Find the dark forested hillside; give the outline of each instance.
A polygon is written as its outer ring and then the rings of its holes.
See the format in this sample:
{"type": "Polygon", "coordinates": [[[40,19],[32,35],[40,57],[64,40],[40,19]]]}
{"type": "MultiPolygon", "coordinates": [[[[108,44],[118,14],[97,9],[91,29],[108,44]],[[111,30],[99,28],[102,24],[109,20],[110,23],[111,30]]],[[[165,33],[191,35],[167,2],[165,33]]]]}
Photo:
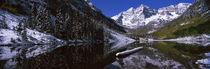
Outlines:
{"type": "Polygon", "coordinates": [[[92,5],[91,5],[89,1],[85,0],[1,0],[0,5],[0,9],[8,11],[18,16],[26,16],[22,22],[20,22],[24,25],[22,29],[18,29],[21,31],[27,28],[48,34],[50,34],[58,38],[66,40],[77,39],[82,40],[103,40],[104,38],[103,39],[104,33],[103,35],[104,27],[108,28],[121,32],[125,32],[123,27],[122,27],[118,25],[111,19],[103,15],[100,10],[99,10],[92,5]]]}

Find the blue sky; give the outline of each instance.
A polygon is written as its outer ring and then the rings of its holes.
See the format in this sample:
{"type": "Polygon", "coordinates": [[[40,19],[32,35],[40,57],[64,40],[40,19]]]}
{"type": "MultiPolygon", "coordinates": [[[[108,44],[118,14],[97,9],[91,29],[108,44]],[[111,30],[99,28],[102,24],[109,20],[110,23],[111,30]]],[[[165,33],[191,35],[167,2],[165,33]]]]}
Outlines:
{"type": "Polygon", "coordinates": [[[159,8],[164,7],[171,5],[175,5],[179,3],[193,3],[194,0],[88,0],[91,2],[98,8],[103,12],[103,14],[109,17],[111,17],[118,14],[119,13],[123,11],[125,11],[131,7],[134,7],[135,8],[141,5],[142,4],[146,5],[153,9],[157,9],[156,10],[159,8]]]}

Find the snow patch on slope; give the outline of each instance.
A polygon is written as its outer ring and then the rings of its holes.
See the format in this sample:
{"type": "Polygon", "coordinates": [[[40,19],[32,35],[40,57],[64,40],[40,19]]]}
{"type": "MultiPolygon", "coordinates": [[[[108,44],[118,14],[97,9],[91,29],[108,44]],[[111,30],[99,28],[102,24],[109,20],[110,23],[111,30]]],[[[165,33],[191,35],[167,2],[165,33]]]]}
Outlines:
{"type": "MultiPolygon", "coordinates": [[[[5,22],[7,25],[9,29],[14,29],[14,31],[17,27],[19,23],[20,22],[18,18],[23,18],[21,16],[17,16],[6,11],[4,11],[0,9],[0,21],[4,22],[3,21],[3,18],[5,18],[5,22]]],[[[1,23],[0,22],[0,24],[1,24],[1,23]]]]}
{"type": "Polygon", "coordinates": [[[30,36],[29,41],[36,43],[35,44],[41,43],[45,43],[43,44],[48,43],[59,42],[63,42],[63,40],[57,38],[51,35],[49,35],[33,30],[27,29],[27,35],[29,38],[30,36]]]}
{"type": "Polygon", "coordinates": [[[17,31],[6,29],[0,29],[0,40],[1,44],[0,42],[1,45],[16,44],[18,43],[19,44],[23,43],[24,44],[44,44],[56,42],[56,43],[63,42],[64,42],[64,41],[57,38],[51,35],[49,35],[33,30],[27,29],[27,36],[28,40],[27,41],[23,41],[22,38],[22,37],[17,31]]]}
{"type": "Polygon", "coordinates": [[[89,0],[85,0],[91,8],[92,9],[96,11],[101,11],[95,7],[89,0]]]}
{"type": "Polygon", "coordinates": [[[19,34],[15,31],[7,29],[0,29],[0,44],[12,44],[14,42],[21,42],[17,40],[22,40],[22,37],[18,35],[19,34]]]}
{"type": "Polygon", "coordinates": [[[0,10],[0,25],[3,24],[4,21],[5,23],[8,28],[3,28],[5,29],[0,28],[0,45],[18,44],[43,44],[48,43],[59,42],[63,42],[62,40],[58,39],[55,37],[51,35],[47,35],[47,34],[36,31],[35,30],[27,29],[26,30],[27,34],[26,32],[26,37],[29,39],[25,41],[23,41],[22,36],[20,33],[20,31],[17,31],[18,26],[20,22],[20,20],[21,20],[25,17],[23,16],[18,16],[13,14],[6,11],[0,10]]]}

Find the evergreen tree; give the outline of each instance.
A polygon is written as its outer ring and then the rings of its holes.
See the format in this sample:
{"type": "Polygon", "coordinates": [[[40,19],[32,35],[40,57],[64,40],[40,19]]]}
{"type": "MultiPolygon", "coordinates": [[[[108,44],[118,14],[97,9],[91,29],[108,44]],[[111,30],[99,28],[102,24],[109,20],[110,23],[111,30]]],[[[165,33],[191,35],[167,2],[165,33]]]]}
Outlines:
{"type": "Polygon", "coordinates": [[[20,24],[19,22],[17,30],[22,37],[23,41],[27,41],[28,40],[27,37],[27,32],[26,28],[27,24],[25,23],[27,23],[27,19],[20,19],[20,24]]]}
{"type": "Polygon", "coordinates": [[[44,8],[41,18],[42,19],[41,24],[42,25],[41,29],[44,30],[45,33],[51,33],[52,27],[52,22],[51,24],[50,18],[49,11],[45,9],[44,8]]]}
{"type": "Polygon", "coordinates": [[[2,20],[1,23],[0,28],[7,29],[8,27],[6,23],[6,16],[4,15],[0,15],[2,16],[2,20]]]}
{"type": "Polygon", "coordinates": [[[64,38],[66,37],[62,36],[65,31],[64,27],[63,29],[64,24],[62,23],[64,23],[64,19],[61,9],[59,9],[58,11],[57,9],[56,20],[55,25],[54,32],[57,37],[63,38],[66,39],[64,38]]]}
{"type": "Polygon", "coordinates": [[[32,28],[30,29],[35,29],[36,23],[35,12],[36,12],[34,8],[35,8],[35,6],[33,2],[32,6],[31,10],[32,8],[31,13],[31,14],[29,18],[28,17],[28,22],[27,27],[32,28]]]}
{"type": "Polygon", "coordinates": [[[65,15],[64,19],[65,17],[63,29],[65,30],[65,34],[64,34],[67,40],[68,39],[70,38],[68,32],[69,34],[70,28],[68,28],[70,24],[71,19],[69,13],[65,13],[65,15]]]}

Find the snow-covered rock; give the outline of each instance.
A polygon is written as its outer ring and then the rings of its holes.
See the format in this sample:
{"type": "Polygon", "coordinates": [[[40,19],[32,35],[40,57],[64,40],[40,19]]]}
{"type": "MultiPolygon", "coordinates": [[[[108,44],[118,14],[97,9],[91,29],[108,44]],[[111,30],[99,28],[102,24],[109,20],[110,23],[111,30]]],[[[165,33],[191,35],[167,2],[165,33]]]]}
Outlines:
{"type": "Polygon", "coordinates": [[[182,26],[189,24],[189,22],[185,22],[183,23],[179,24],[182,26]]]}
{"type": "Polygon", "coordinates": [[[147,34],[150,34],[155,32],[157,30],[154,29],[152,30],[147,32],[147,34]]]}
{"type": "Polygon", "coordinates": [[[125,55],[128,55],[136,52],[143,49],[143,47],[138,47],[131,50],[128,50],[121,52],[116,53],[116,55],[117,57],[125,55]]]}
{"type": "Polygon", "coordinates": [[[155,26],[159,26],[178,17],[192,4],[186,3],[181,3],[177,5],[175,5],[177,6],[173,5],[166,7],[161,8],[157,10],[154,10],[145,5],[141,5],[137,8],[136,9],[132,8],[131,8],[126,11],[122,12],[117,15],[112,17],[112,19],[116,20],[118,23],[124,25],[128,28],[135,29],[139,27],[140,26],[145,26],[150,25],[155,26]]]}

